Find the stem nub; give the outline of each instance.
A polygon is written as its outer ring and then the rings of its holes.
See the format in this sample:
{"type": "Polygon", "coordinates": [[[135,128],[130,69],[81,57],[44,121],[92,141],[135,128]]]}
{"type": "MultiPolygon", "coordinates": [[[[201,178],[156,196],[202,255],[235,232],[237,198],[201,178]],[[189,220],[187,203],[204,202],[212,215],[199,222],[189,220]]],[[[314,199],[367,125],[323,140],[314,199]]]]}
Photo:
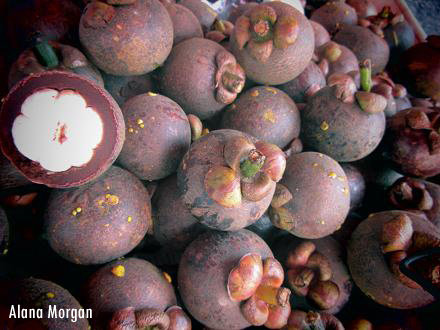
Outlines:
{"type": "Polygon", "coordinates": [[[248,158],[241,162],[240,168],[241,170],[241,174],[246,178],[253,178],[260,170],[263,166],[266,158],[262,153],[255,149],[250,151],[248,158]]]}
{"type": "Polygon", "coordinates": [[[363,91],[370,92],[372,87],[372,83],[371,74],[372,74],[371,69],[371,60],[368,59],[364,61],[364,62],[360,64],[360,73],[361,87],[363,91]]]}
{"type": "Polygon", "coordinates": [[[46,41],[42,41],[35,45],[35,53],[41,64],[47,68],[50,69],[57,67],[59,65],[59,61],[56,53],[52,46],[46,41]]]}

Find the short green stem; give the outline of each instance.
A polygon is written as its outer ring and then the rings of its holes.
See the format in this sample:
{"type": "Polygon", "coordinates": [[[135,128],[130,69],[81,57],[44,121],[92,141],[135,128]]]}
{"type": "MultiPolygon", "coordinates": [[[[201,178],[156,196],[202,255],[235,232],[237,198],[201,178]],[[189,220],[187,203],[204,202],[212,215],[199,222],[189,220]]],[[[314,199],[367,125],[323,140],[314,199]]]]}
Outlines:
{"type": "Polygon", "coordinates": [[[242,77],[231,72],[227,71],[223,73],[222,78],[222,82],[225,88],[229,91],[233,93],[239,93],[243,89],[245,82],[245,81],[242,77]]]}
{"type": "Polygon", "coordinates": [[[255,149],[250,152],[250,153],[247,159],[243,160],[240,166],[241,172],[241,174],[246,178],[251,178],[255,176],[260,170],[263,167],[265,159],[265,156],[255,149]]]}
{"type": "Polygon", "coordinates": [[[56,67],[59,65],[59,61],[56,53],[52,46],[46,41],[41,41],[43,42],[38,43],[35,47],[36,54],[39,59],[40,63],[42,63],[46,68],[51,69],[56,67]]]}
{"type": "Polygon", "coordinates": [[[370,92],[372,87],[372,83],[371,74],[372,74],[371,69],[371,60],[367,59],[360,65],[360,73],[361,87],[363,91],[370,92]]]}

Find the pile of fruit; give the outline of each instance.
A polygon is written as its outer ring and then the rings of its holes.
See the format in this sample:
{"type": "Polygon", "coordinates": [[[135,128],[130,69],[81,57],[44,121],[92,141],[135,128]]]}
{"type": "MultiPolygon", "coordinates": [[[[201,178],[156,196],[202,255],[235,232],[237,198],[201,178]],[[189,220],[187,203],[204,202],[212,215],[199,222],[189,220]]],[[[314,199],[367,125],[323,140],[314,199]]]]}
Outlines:
{"type": "Polygon", "coordinates": [[[401,14],[369,0],[250,1],[210,0],[14,0],[0,2],[0,98],[0,329],[57,329],[163,330],[268,328],[293,330],[310,329],[436,329],[440,283],[440,35],[420,40],[401,14]]]}

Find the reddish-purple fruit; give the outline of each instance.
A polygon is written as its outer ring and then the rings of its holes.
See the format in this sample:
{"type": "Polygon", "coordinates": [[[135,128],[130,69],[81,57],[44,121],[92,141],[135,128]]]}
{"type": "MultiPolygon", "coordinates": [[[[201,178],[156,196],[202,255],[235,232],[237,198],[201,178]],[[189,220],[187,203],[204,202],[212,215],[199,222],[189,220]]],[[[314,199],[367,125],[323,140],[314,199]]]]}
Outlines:
{"type": "Polygon", "coordinates": [[[274,249],[277,259],[282,261],[287,270],[286,275],[289,286],[292,291],[291,306],[295,309],[305,309],[324,310],[328,313],[334,314],[340,311],[347,302],[350,296],[353,284],[347,268],[344,263],[344,251],[335,239],[328,237],[311,241],[296,238],[291,235],[286,235],[277,241],[274,249]]]}
{"type": "Polygon", "coordinates": [[[109,75],[103,72],[102,75],[104,82],[105,89],[110,93],[117,103],[121,106],[129,99],[135,96],[149,92],[153,92],[156,90],[154,84],[153,80],[150,74],[130,76],[119,76],[109,75]]]}
{"type": "Polygon", "coordinates": [[[356,56],[359,62],[361,63],[368,59],[371,60],[372,73],[376,74],[384,70],[388,62],[390,54],[390,50],[386,41],[367,28],[355,25],[343,25],[340,30],[335,36],[333,40],[334,41],[350,49],[356,56]]]}
{"type": "Polygon", "coordinates": [[[225,50],[222,46],[215,42],[207,39],[197,38],[192,38],[178,44],[173,50],[161,70],[161,87],[162,93],[177,102],[184,110],[188,114],[193,114],[198,116],[201,120],[210,118],[217,114],[227,105],[233,102],[237,96],[243,89],[245,81],[245,73],[232,54],[225,50]]]}
{"type": "Polygon", "coordinates": [[[328,330],[343,330],[345,329],[342,323],[334,316],[330,314],[322,312],[320,313],[313,311],[309,311],[307,312],[299,310],[292,310],[288,320],[287,329],[292,330],[313,330],[317,329],[328,330]]]}
{"type": "Polygon", "coordinates": [[[347,177],[350,193],[350,210],[354,210],[360,207],[365,196],[366,184],[364,177],[360,170],[356,166],[349,164],[345,163],[341,165],[347,177]]]}
{"type": "Polygon", "coordinates": [[[188,244],[207,229],[192,215],[181,199],[177,185],[177,177],[174,175],[160,182],[153,199],[153,222],[154,226],[153,233],[154,237],[161,245],[167,249],[178,251],[183,251],[188,244]]]}
{"type": "Polygon", "coordinates": [[[165,7],[157,0],[142,0],[126,2],[127,4],[116,5],[113,1],[107,0],[106,2],[98,1],[91,2],[85,9],[82,15],[79,27],[79,35],[81,43],[90,60],[102,70],[109,74],[125,76],[144,74],[154,70],[164,62],[171,50],[173,42],[173,23],[165,7]]]}
{"type": "MultiPolygon", "coordinates": [[[[388,211],[371,215],[358,226],[352,236],[348,248],[348,264],[355,283],[365,294],[378,303],[388,307],[400,309],[410,309],[425,306],[432,302],[434,298],[417,284],[400,272],[399,267],[399,262],[408,256],[440,245],[440,231],[432,223],[413,213],[401,211],[388,211]]],[[[421,273],[424,268],[419,268],[416,272],[421,273]]]]}
{"type": "Polygon", "coordinates": [[[49,42],[47,47],[52,47],[58,59],[58,63],[56,66],[48,68],[46,63],[45,63],[36,55],[35,50],[29,49],[21,53],[17,60],[13,63],[9,72],[8,83],[10,88],[26,76],[48,70],[55,70],[71,72],[75,73],[90,79],[97,84],[103,87],[104,83],[100,72],[87,59],[79,50],[73,47],[55,42],[49,42]]]}
{"type": "Polygon", "coordinates": [[[196,16],[200,23],[205,33],[209,31],[214,23],[217,17],[217,13],[208,5],[200,0],[183,0],[179,1],[179,5],[183,6],[187,8],[196,16]]]}
{"type": "Polygon", "coordinates": [[[111,167],[105,174],[95,181],[77,188],[53,190],[49,199],[45,217],[45,230],[50,245],[62,257],[74,263],[81,264],[99,264],[113,260],[126,254],[139,244],[147,232],[152,227],[150,197],[142,182],[129,172],[117,167],[111,167]]]}
{"type": "Polygon", "coordinates": [[[277,227],[288,231],[296,236],[305,238],[314,239],[328,236],[340,227],[348,214],[350,203],[350,194],[346,175],[338,163],[326,155],[314,152],[305,152],[291,155],[288,159],[285,173],[276,190],[271,204],[270,215],[273,224],[277,227]],[[316,204],[316,200],[321,201],[316,204]]]}
{"type": "Polygon", "coordinates": [[[288,301],[290,293],[288,289],[280,287],[283,282],[284,274],[281,266],[273,257],[272,253],[266,243],[255,234],[247,230],[241,230],[234,232],[225,232],[213,231],[201,235],[188,246],[183,255],[179,266],[178,279],[179,290],[185,305],[192,316],[207,327],[218,329],[242,329],[253,325],[262,325],[274,321],[271,316],[275,317],[281,324],[280,328],[287,323],[286,309],[291,310],[288,301]]]}
{"type": "Polygon", "coordinates": [[[235,24],[236,20],[246,12],[255,7],[259,4],[255,2],[247,2],[240,4],[237,6],[233,4],[230,9],[228,19],[231,23],[235,24]]]}
{"type": "Polygon", "coordinates": [[[125,102],[122,108],[126,127],[126,138],[121,152],[118,159],[120,164],[141,179],[150,181],[161,179],[168,176],[176,171],[179,164],[190,145],[191,141],[191,129],[187,116],[178,104],[167,97],[150,92],[146,94],[142,94],[134,97],[125,102]]]}
{"type": "Polygon", "coordinates": [[[359,70],[359,64],[358,60],[353,52],[348,48],[342,45],[340,45],[332,41],[330,41],[320,47],[317,51],[318,57],[321,65],[323,60],[326,61],[328,65],[328,73],[325,74],[329,76],[335,73],[348,73],[359,70]]]}
{"type": "Polygon", "coordinates": [[[231,50],[245,70],[247,77],[258,83],[273,85],[285,83],[297,77],[306,67],[313,56],[314,46],[314,33],[313,29],[305,16],[293,7],[280,1],[275,1],[258,5],[238,18],[235,24],[234,32],[230,41],[231,50]]]}
{"type": "Polygon", "coordinates": [[[42,40],[50,40],[64,42],[71,42],[77,40],[77,32],[81,11],[71,0],[27,0],[18,2],[8,1],[6,11],[6,27],[9,50],[20,52],[29,47],[33,47],[38,42],[42,40]]]}
{"type": "Polygon", "coordinates": [[[331,40],[330,35],[326,29],[320,24],[317,22],[311,20],[310,23],[314,31],[315,46],[315,50],[316,50],[320,47],[331,40]]]}
{"type": "MultiPolygon", "coordinates": [[[[169,275],[161,272],[157,267],[145,260],[134,258],[127,258],[129,259],[118,260],[103,266],[94,273],[87,282],[84,289],[85,305],[93,310],[93,317],[91,320],[93,328],[99,330],[108,329],[112,318],[116,312],[121,313],[125,309],[125,314],[130,311],[128,307],[133,308],[139,321],[143,319],[142,315],[153,315],[156,317],[164,318],[163,313],[168,307],[176,305],[176,299],[173,287],[168,280],[169,275]],[[147,313],[154,311],[156,314],[147,313]]],[[[169,328],[165,327],[163,329],[167,330],[169,328]]]]}
{"type": "Polygon", "coordinates": [[[230,106],[226,110],[223,114],[221,124],[221,128],[225,128],[237,130],[253,136],[259,140],[274,144],[281,148],[285,147],[294,139],[298,137],[300,130],[300,115],[295,103],[287,94],[277,88],[259,86],[250,89],[240,95],[236,101],[230,106]]]}
{"type": "Polygon", "coordinates": [[[423,214],[438,228],[440,228],[440,186],[436,184],[426,181],[409,177],[405,177],[396,181],[389,190],[388,197],[392,206],[397,209],[409,211],[414,211],[418,213],[423,214]]]}
{"type": "Polygon", "coordinates": [[[8,253],[9,235],[9,225],[8,220],[6,214],[2,208],[0,208],[0,256],[5,255],[8,253]]]}
{"type": "Polygon", "coordinates": [[[328,1],[327,3],[314,11],[313,12],[310,19],[321,24],[331,35],[337,32],[343,24],[352,25],[357,24],[358,17],[356,12],[354,8],[347,4],[343,1],[328,1]]]}
{"type": "Polygon", "coordinates": [[[434,176],[440,173],[440,135],[438,131],[440,127],[440,110],[436,108],[425,108],[415,107],[400,112],[391,117],[387,122],[387,133],[384,140],[384,146],[386,149],[389,157],[401,172],[408,175],[420,177],[429,177],[434,176]]]}
{"type": "Polygon", "coordinates": [[[165,7],[168,12],[173,23],[173,29],[174,33],[173,46],[184,40],[189,39],[195,37],[203,38],[203,31],[200,22],[193,12],[182,4],[168,3],[166,1],[162,1],[165,7]]]}
{"type": "Polygon", "coordinates": [[[307,99],[312,96],[318,91],[322,88],[326,86],[326,82],[325,75],[318,65],[311,60],[308,65],[300,75],[294,79],[288,82],[281,85],[277,86],[279,88],[289,95],[295,102],[300,103],[306,103],[307,99]]]}
{"type": "Polygon", "coordinates": [[[7,312],[5,319],[7,329],[34,329],[36,330],[49,329],[84,330],[90,328],[87,318],[92,316],[90,311],[82,310],[82,307],[76,299],[67,290],[52,282],[40,279],[32,278],[2,283],[2,298],[0,304],[0,310],[4,308],[7,312]],[[28,317],[22,317],[22,312],[27,312],[28,317]],[[31,311],[35,311],[36,317],[31,317],[31,311]],[[41,313],[41,317],[38,317],[37,313],[41,313]],[[12,314],[12,318],[7,316],[12,314]]]}
{"type": "Polygon", "coordinates": [[[194,216],[203,224],[214,229],[227,231],[240,229],[250,225],[259,219],[270,205],[275,189],[276,182],[280,180],[284,172],[286,162],[284,153],[275,145],[258,141],[254,138],[238,131],[225,129],[213,131],[201,138],[191,145],[178,170],[178,185],[184,202],[194,216]]]}
{"type": "Polygon", "coordinates": [[[125,138],[125,125],[121,110],[112,97],[102,88],[91,81],[76,74],[59,71],[47,71],[24,78],[13,88],[3,102],[0,117],[1,124],[0,135],[1,147],[4,154],[30,181],[52,187],[65,188],[84,184],[98,177],[107,170],[118,156],[125,138]]]}

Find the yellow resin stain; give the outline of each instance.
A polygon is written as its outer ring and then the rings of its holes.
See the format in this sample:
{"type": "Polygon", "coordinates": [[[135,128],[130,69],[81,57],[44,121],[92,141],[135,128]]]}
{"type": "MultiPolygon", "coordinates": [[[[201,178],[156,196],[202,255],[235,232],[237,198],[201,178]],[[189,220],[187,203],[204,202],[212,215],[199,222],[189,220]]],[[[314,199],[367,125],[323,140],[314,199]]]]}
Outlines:
{"type": "Polygon", "coordinates": [[[325,121],[323,121],[320,126],[321,130],[326,131],[329,129],[329,124],[325,121]]]}
{"type": "Polygon", "coordinates": [[[148,95],[151,96],[157,96],[157,94],[152,92],[148,92],[148,95]]]}
{"type": "Polygon", "coordinates": [[[119,197],[117,195],[107,194],[105,196],[106,202],[107,204],[112,205],[117,205],[119,202],[119,197]]]}
{"type": "Polygon", "coordinates": [[[251,96],[255,97],[259,96],[259,92],[257,90],[253,90],[255,91],[252,91],[251,96]]]}
{"type": "Polygon", "coordinates": [[[141,119],[137,119],[136,123],[139,124],[137,125],[143,124],[143,120],[141,119]]]}
{"type": "Polygon", "coordinates": [[[166,280],[168,283],[172,283],[172,279],[170,275],[168,273],[164,272],[163,271],[163,275],[166,280]]]}
{"type": "Polygon", "coordinates": [[[275,123],[276,122],[276,118],[275,115],[271,109],[267,110],[264,114],[264,118],[267,122],[268,121],[272,123],[275,123]]]}
{"type": "Polygon", "coordinates": [[[118,277],[124,277],[125,275],[125,267],[123,265],[120,265],[113,267],[112,270],[111,270],[114,275],[118,277]]]}
{"type": "Polygon", "coordinates": [[[132,220],[132,216],[128,216],[127,218],[127,222],[130,223],[131,223],[133,219],[132,220]]]}
{"type": "Polygon", "coordinates": [[[334,178],[338,177],[337,176],[335,172],[330,172],[328,175],[329,177],[334,179],[334,178]]]}
{"type": "Polygon", "coordinates": [[[277,95],[277,91],[274,89],[270,87],[268,87],[267,86],[266,91],[268,91],[275,95],[276,93],[277,95]]]}
{"type": "Polygon", "coordinates": [[[55,294],[51,292],[48,292],[46,295],[46,297],[51,299],[54,298],[55,298],[55,294]]]}

